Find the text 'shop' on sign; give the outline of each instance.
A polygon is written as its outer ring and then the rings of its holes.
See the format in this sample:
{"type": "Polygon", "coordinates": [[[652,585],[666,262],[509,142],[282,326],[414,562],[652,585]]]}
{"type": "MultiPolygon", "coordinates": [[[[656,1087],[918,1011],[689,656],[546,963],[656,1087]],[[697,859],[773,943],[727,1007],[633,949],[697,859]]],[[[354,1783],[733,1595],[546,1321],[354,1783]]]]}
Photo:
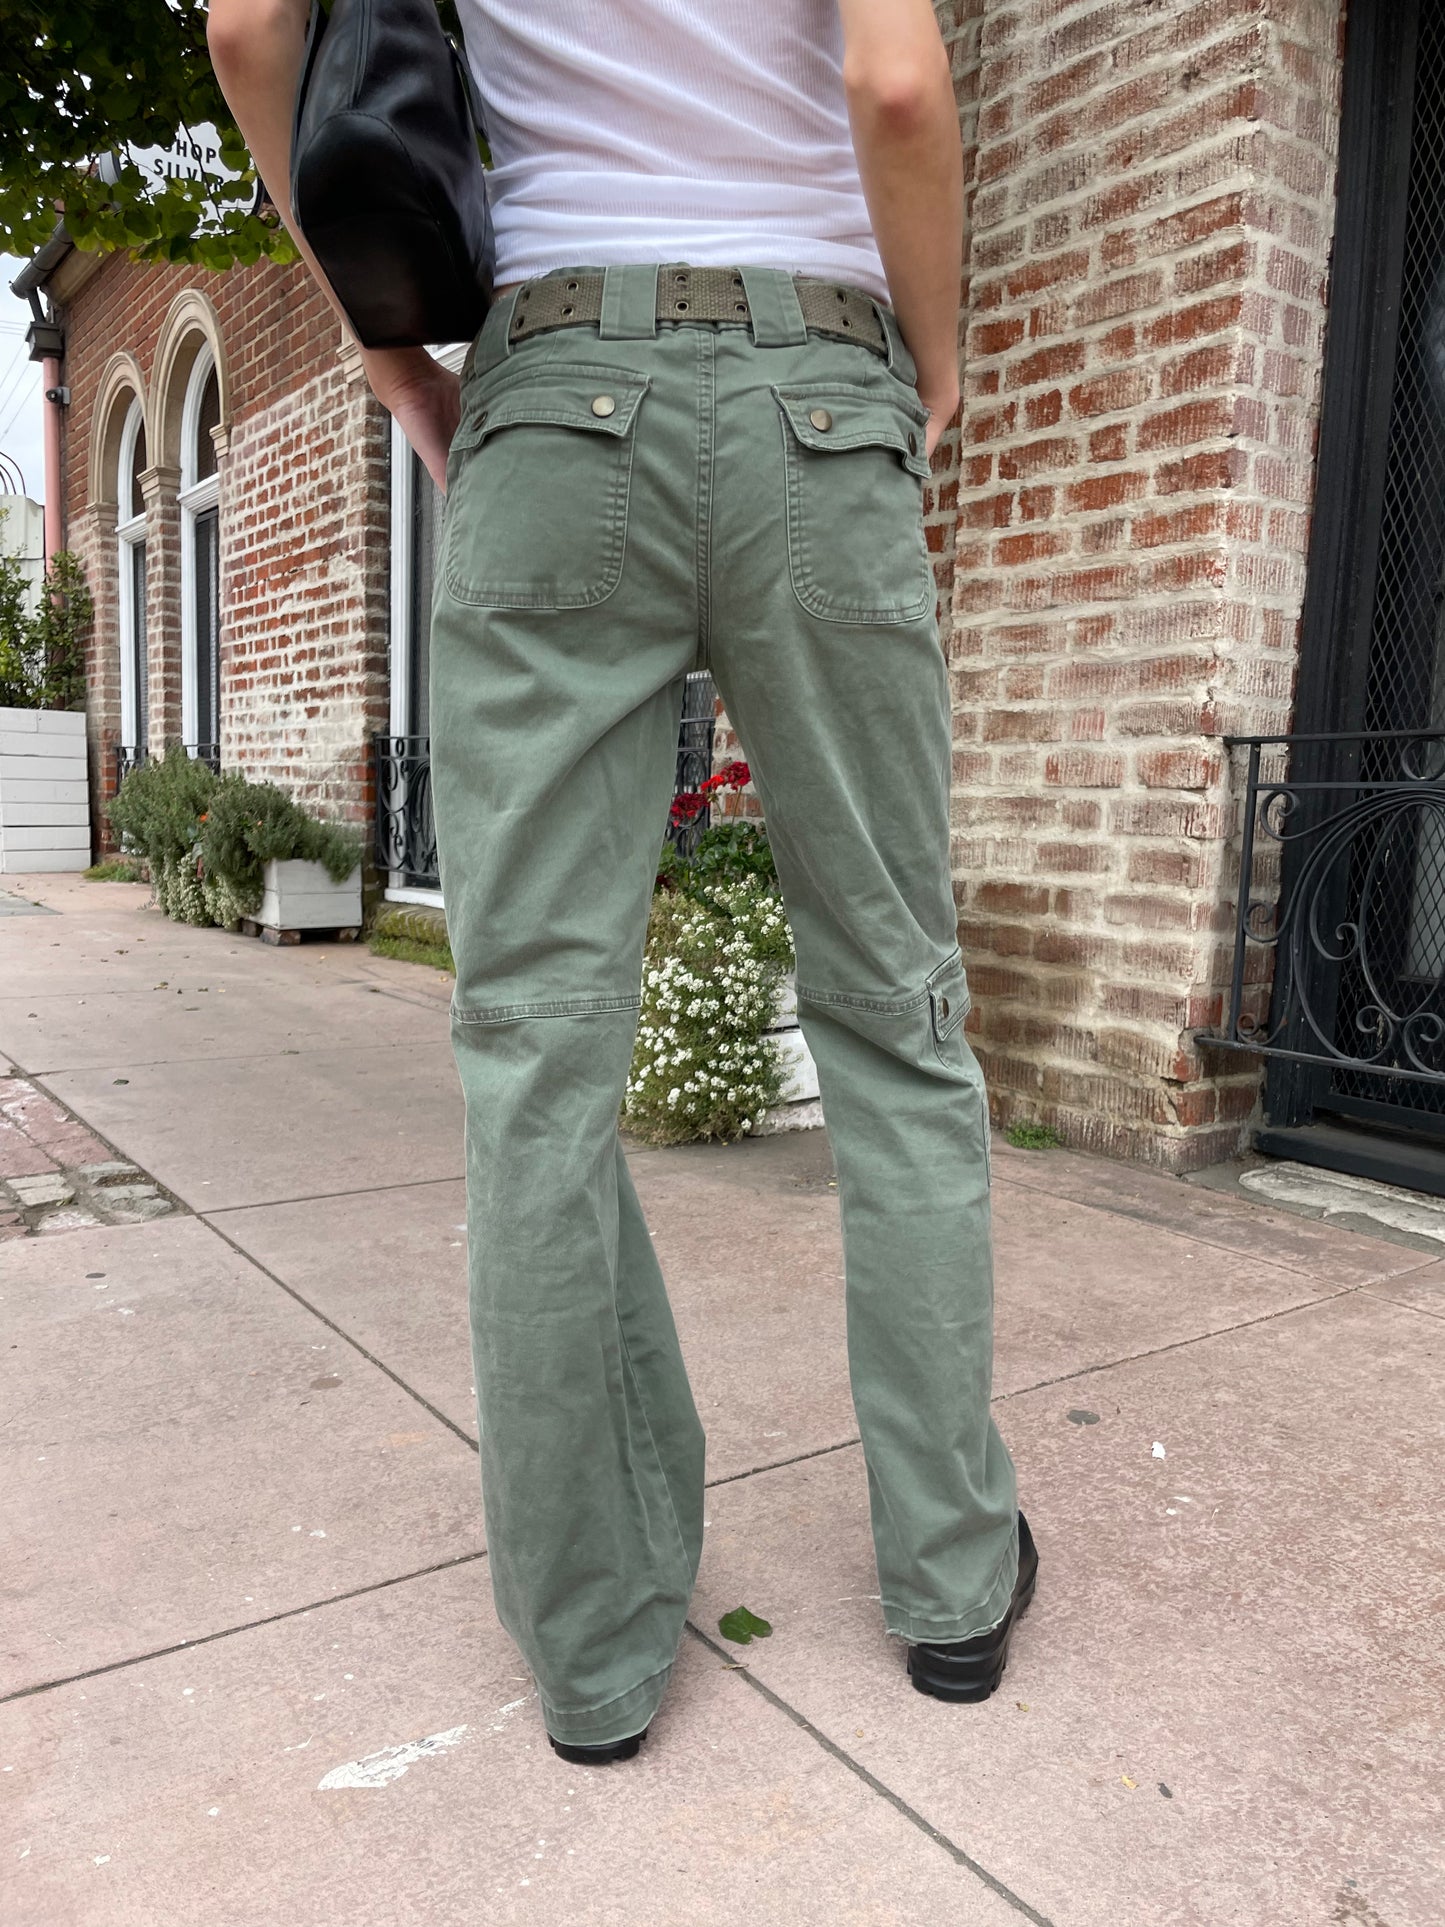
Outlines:
{"type": "MultiPolygon", "coordinates": [[[[218,220],[236,208],[237,195],[215,191],[243,180],[246,176],[223,155],[221,135],[212,123],[179,128],[169,147],[129,145],[98,156],[97,174],[108,185],[157,191],[167,182],[187,180],[203,184],[208,191],[205,197],[210,213],[218,220]]],[[[248,213],[257,213],[265,194],[258,177],[248,185],[251,201],[248,213]]]]}

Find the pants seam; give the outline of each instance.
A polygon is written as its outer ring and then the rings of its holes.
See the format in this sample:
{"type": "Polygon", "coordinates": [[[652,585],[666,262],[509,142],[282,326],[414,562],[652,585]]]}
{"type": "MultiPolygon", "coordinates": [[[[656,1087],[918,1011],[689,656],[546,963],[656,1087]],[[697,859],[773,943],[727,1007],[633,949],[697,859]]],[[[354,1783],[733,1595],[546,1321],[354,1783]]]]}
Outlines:
{"type": "Polygon", "coordinates": [[[450,1013],[453,1022],[460,1024],[492,1024],[531,1019],[578,1015],[603,1014],[616,1011],[640,1009],[641,998],[639,993],[611,998],[569,999],[525,1003],[478,1009],[454,1006],[450,1013]]]}
{"type": "Polygon", "coordinates": [[[715,442],[715,336],[707,331],[698,331],[697,421],[699,438],[695,505],[696,525],[696,570],[698,634],[695,667],[704,671],[710,667],[711,616],[711,506],[713,491],[713,465],[715,442]]]}
{"type": "Polygon", "coordinates": [[[667,1504],[679,1552],[685,1569],[692,1565],[667,1476],[633,1365],[621,1319],[617,1312],[615,1284],[613,1306],[621,1348],[632,1383],[651,1453],[667,1504]]]}
{"type": "Polygon", "coordinates": [[[832,1006],[870,1011],[885,1016],[906,1015],[925,1006],[929,1000],[928,988],[906,999],[900,1000],[878,1000],[848,993],[815,990],[797,982],[795,992],[798,1000],[825,1007],[832,1006]]]}

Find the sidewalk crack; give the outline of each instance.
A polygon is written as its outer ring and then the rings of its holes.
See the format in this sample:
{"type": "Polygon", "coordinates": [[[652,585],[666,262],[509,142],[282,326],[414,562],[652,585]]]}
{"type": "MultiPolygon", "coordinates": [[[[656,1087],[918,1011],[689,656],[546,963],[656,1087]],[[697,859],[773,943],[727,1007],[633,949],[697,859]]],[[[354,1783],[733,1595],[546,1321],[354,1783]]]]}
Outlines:
{"type": "MultiPolygon", "coordinates": [[[[740,1669],[743,1681],[808,1735],[820,1747],[963,1867],[1035,1927],[1054,1927],[1050,1921],[910,1805],[747,1668],[740,1669]]],[[[710,1652],[726,1662],[732,1655],[689,1620],[685,1629],[710,1652]]]]}

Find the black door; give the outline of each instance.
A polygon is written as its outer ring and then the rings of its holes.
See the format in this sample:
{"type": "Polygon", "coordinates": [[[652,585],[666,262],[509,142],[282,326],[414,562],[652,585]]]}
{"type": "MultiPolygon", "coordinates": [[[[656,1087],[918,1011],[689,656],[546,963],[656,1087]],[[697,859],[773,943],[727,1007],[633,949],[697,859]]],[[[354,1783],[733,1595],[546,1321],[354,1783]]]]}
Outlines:
{"type": "Polygon", "coordinates": [[[1261,1149],[1445,1190],[1445,685],[1445,0],[1350,0],[1339,197],[1314,521],[1295,722],[1289,753],[1282,893],[1291,933],[1277,960],[1271,1033],[1289,1051],[1270,1060],[1261,1149]]]}

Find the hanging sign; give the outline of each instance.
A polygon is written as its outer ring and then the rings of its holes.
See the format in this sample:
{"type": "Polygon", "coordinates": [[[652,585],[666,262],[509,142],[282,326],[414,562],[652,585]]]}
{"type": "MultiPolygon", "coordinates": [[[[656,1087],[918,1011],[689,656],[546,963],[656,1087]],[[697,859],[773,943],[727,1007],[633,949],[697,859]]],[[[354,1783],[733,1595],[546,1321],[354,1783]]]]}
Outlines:
{"type": "MultiPolygon", "coordinates": [[[[101,155],[96,166],[100,179],[108,185],[115,185],[124,177],[138,177],[159,187],[167,181],[179,179],[219,183],[239,180],[240,174],[223,159],[219,132],[212,124],[200,124],[191,128],[181,127],[169,147],[140,147],[135,145],[101,155]]],[[[253,198],[246,212],[257,213],[265,196],[258,177],[253,198]]],[[[211,208],[219,219],[224,208],[212,198],[211,208]]],[[[238,204],[229,200],[224,207],[232,212],[238,204]]]]}

